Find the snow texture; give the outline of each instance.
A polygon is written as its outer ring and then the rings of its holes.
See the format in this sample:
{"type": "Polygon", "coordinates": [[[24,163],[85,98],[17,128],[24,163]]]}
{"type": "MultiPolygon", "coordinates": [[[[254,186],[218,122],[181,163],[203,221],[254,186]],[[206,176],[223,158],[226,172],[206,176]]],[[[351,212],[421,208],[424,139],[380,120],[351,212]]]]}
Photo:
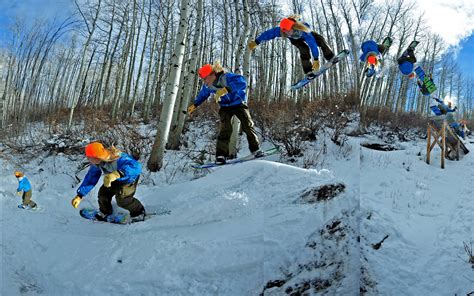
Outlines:
{"type": "MultiPolygon", "coordinates": [[[[259,295],[278,295],[290,293],[357,295],[359,288],[360,267],[358,242],[359,182],[357,170],[349,169],[358,166],[358,149],[352,148],[352,156],[345,158],[335,157],[325,169],[303,169],[266,159],[217,168],[196,180],[189,172],[178,178],[175,184],[159,183],[149,179],[139,186],[136,195],[148,209],[165,208],[171,209],[171,215],[156,216],[142,223],[119,225],[89,221],[80,217],[78,211],[71,206],[70,201],[74,196],[78,183],[73,174],[82,159],[75,160],[60,153],[41,161],[34,161],[23,167],[33,186],[33,198],[41,208],[36,211],[21,210],[16,207],[20,200],[15,193],[17,182],[12,173],[16,168],[11,161],[1,160],[0,177],[3,181],[0,192],[1,222],[1,295],[259,295]],[[332,193],[325,199],[317,200],[318,193],[326,190],[332,193]]],[[[97,186],[82,202],[81,207],[97,206],[97,186]]],[[[88,170],[84,169],[77,176],[82,179],[88,170]]],[[[349,144],[358,148],[358,142],[354,140],[349,144]]]]}

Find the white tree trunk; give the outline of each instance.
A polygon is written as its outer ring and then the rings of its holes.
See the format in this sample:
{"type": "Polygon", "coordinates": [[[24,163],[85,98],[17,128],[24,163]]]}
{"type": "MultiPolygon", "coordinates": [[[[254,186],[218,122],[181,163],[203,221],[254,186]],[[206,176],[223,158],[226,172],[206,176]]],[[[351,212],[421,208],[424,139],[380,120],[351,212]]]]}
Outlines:
{"type": "Polygon", "coordinates": [[[157,134],[153,146],[147,165],[150,171],[158,171],[162,166],[165,148],[170,130],[172,115],[179,86],[183,58],[185,49],[185,45],[187,28],[188,8],[189,0],[181,0],[179,29],[177,35],[175,49],[171,61],[170,70],[170,76],[167,82],[164,101],[162,110],[158,126],[157,134]]]}
{"type": "MultiPolygon", "coordinates": [[[[245,61],[247,57],[249,59],[250,55],[249,50],[245,51],[249,35],[249,29],[250,15],[248,7],[248,2],[245,0],[243,0],[243,9],[244,17],[243,15],[244,23],[243,22],[244,27],[243,30],[237,30],[237,32],[241,32],[240,36],[237,35],[239,42],[234,64],[235,66],[235,72],[241,75],[246,72],[243,68],[248,67],[249,61],[245,61]]],[[[236,158],[238,150],[239,142],[240,122],[238,118],[234,116],[231,121],[233,130],[230,138],[229,145],[229,158],[236,158]]],[[[239,16],[239,6],[236,0],[236,15],[239,16]]],[[[247,82],[249,81],[249,77],[247,75],[247,82]]]]}
{"type": "Polygon", "coordinates": [[[170,136],[169,145],[171,149],[178,149],[179,145],[179,140],[183,130],[185,121],[187,105],[188,107],[192,92],[196,75],[196,70],[200,52],[199,47],[199,41],[201,34],[202,21],[203,4],[203,0],[198,0],[197,5],[197,11],[195,29],[195,33],[193,37],[192,54],[188,74],[189,79],[185,80],[188,82],[184,86],[185,88],[183,94],[182,110],[179,110],[178,117],[177,126],[170,136]]]}

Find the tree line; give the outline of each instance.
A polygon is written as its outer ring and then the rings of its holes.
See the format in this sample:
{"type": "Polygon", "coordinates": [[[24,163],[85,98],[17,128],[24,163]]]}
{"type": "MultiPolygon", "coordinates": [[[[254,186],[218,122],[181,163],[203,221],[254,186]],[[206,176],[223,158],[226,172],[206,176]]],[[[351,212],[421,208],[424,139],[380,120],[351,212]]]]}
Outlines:
{"type": "Polygon", "coordinates": [[[463,117],[472,118],[473,81],[463,77],[453,59],[443,55],[447,47],[440,36],[430,31],[422,15],[411,0],[387,1],[379,5],[370,0],[293,0],[284,2],[275,0],[93,0],[83,1],[75,0],[73,14],[62,19],[29,21],[19,19],[11,26],[8,39],[0,53],[0,108],[2,129],[10,124],[24,126],[29,122],[68,111],[67,124],[70,128],[86,109],[107,113],[113,122],[126,121],[136,115],[146,123],[158,118],[157,137],[148,166],[154,171],[160,168],[166,143],[171,150],[178,148],[186,117],[185,110],[201,86],[196,71],[203,64],[218,60],[231,71],[243,74],[248,79],[250,100],[274,102],[289,101],[314,101],[334,94],[355,93],[360,99],[360,108],[380,107],[396,112],[414,112],[427,115],[431,101],[419,92],[415,82],[401,75],[398,70],[396,60],[413,39],[421,42],[416,51],[419,64],[428,72],[432,73],[438,89],[436,95],[442,98],[446,96],[455,97],[463,117]],[[277,26],[284,16],[300,13],[313,30],[324,36],[335,53],[348,48],[353,55],[329,71],[309,87],[299,91],[290,91],[289,86],[303,76],[298,52],[290,43],[283,40],[264,43],[251,53],[246,44],[264,30],[277,26]],[[363,73],[364,67],[358,60],[361,42],[372,39],[380,43],[386,35],[396,40],[383,60],[383,76],[367,79],[363,73]]]}

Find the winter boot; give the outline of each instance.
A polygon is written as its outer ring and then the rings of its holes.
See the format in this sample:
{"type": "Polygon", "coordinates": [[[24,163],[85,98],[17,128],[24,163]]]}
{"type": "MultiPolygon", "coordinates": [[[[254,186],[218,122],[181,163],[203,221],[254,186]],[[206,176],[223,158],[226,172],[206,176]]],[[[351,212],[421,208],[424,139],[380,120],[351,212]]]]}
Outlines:
{"type": "Polygon", "coordinates": [[[107,218],[109,215],[103,213],[99,211],[100,212],[97,212],[95,216],[96,220],[101,221],[107,221],[107,218]]]}
{"type": "Polygon", "coordinates": [[[332,64],[335,64],[339,62],[339,57],[337,56],[335,56],[329,60],[332,64]]]}
{"type": "Polygon", "coordinates": [[[139,214],[135,216],[131,216],[131,222],[138,222],[145,221],[145,219],[146,213],[144,207],[140,213],[139,211],[139,214]]]}
{"type": "Polygon", "coordinates": [[[251,153],[253,154],[255,158],[259,158],[264,156],[264,152],[261,150],[259,149],[251,153]]]}
{"type": "Polygon", "coordinates": [[[226,162],[226,158],[223,156],[217,156],[216,159],[215,163],[219,165],[224,165],[226,162]]]}

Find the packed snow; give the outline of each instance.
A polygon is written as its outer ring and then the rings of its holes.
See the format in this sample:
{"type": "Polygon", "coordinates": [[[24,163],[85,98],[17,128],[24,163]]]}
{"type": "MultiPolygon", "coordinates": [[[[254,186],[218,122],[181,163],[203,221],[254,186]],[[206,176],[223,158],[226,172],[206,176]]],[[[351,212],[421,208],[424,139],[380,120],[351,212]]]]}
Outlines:
{"type": "MultiPolygon", "coordinates": [[[[259,295],[277,295],[292,293],[358,295],[360,271],[358,235],[359,187],[358,163],[359,145],[357,139],[350,139],[343,154],[337,146],[327,154],[324,168],[300,168],[278,162],[279,155],[240,164],[224,166],[200,173],[195,177],[191,169],[169,184],[162,182],[163,176],[155,178],[145,171],[136,194],[148,210],[169,209],[172,214],[152,217],[144,222],[122,225],[91,221],[81,218],[70,202],[79,186],[74,173],[84,160],[81,156],[71,157],[61,153],[44,158],[40,157],[19,168],[20,159],[2,160],[0,174],[3,184],[0,192],[2,260],[1,265],[2,295],[259,295]],[[19,169],[24,170],[33,187],[33,199],[39,204],[39,211],[17,209],[20,199],[15,193],[17,182],[12,172],[19,169]],[[317,200],[317,189],[326,186],[337,188],[327,199],[317,200]]],[[[97,207],[97,186],[82,202],[80,207],[97,207]]],[[[88,169],[83,169],[77,176],[82,180],[88,169]]],[[[166,158],[177,158],[171,152],[166,158]]]]}
{"type": "MultiPolygon", "coordinates": [[[[275,155],[262,159],[200,171],[193,170],[181,151],[168,151],[162,171],[153,174],[144,169],[136,195],[149,211],[169,209],[172,214],[155,216],[143,222],[125,225],[94,222],[81,218],[70,202],[87,170],[83,156],[62,154],[39,155],[31,160],[13,155],[4,155],[0,165],[1,255],[1,295],[340,295],[465,295],[474,291],[474,270],[463,247],[474,240],[473,168],[474,162],[472,139],[464,141],[470,152],[458,161],[446,161],[445,169],[440,168],[440,148],[433,149],[430,165],[426,164],[426,140],[413,138],[409,141],[390,140],[390,151],[378,151],[359,146],[365,143],[388,144],[376,136],[348,137],[342,147],[334,144],[326,136],[307,144],[303,157],[282,157],[275,155]],[[17,181],[12,173],[22,169],[33,184],[33,198],[40,207],[37,211],[17,209],[20,199],[15,193],[17,181]]],[[[82,202],[80,207],[97,207],[98,185],[82,202]]],[[[239,155],[246,155],[249,151],[243,148],[239,155]]]]}
{"type": "MultiPolygon", "coordinates": [[[[474,190],[474,146],[465,140],[467,148],[472,151],[457,161],[446,160],[445,170],[440,168],[440,148],[436,148],[432,151],[430,164],[426,164],[426,139],[402,143],[396,143],[400,150],[387,152],[361,148],[361,236],[362,264],[365,272],[369,295],[465,295],[474,292],[474,266],[468,263],[468,256],[464,249],[464,243],[474,243],[474,202],[472,198],[474,190]],[[383,243],[376,247],[388,235],[383,243]]],[[[365,139],[370,142],[375,139],[365,139]]]]}

